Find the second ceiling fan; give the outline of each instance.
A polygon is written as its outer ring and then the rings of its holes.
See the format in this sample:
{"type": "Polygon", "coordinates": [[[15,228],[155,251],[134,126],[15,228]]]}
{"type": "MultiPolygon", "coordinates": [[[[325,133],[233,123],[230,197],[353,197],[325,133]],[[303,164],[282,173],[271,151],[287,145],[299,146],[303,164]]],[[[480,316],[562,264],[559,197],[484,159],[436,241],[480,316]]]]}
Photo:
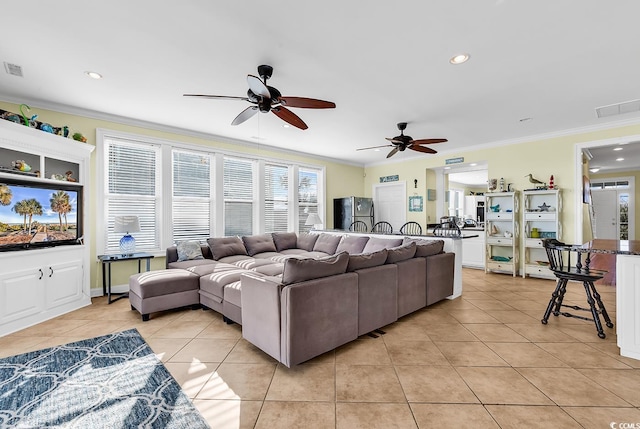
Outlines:
{"type": "Polygon", "coordinates": [[[398,129],[401,131],[400,135],[392,138],[385,138],[392,143],[386,145],[362,148],[355,150],[365,150],[386,147],[394,147],[388,154],[387,159],[394,155],[399,151],[405,151],[407,148],[419,152],[433,154],[437,153],[437,151],[428,147],[421,146],[427,144],[433,144],[447,142],[447,139],[440,139],[438,138],[414,140],[411,136],[405,135],[403,133],[407,126],[407,122],[402,122],[397,124],[398,129]]]}
{"type": "Polygon", "coordinates": [[[232,125],[238,125],[244,122],[253,116],[259,111],[263,113],[273,112],[278,117],[291,125],[303,130],[308,128],[304,121],[294,113],[285,107],[320,109],[332,108],[336,107],[335,103],[316,99],[301,97],[282,96],[279,90],[271,86],[267,86],[267,80],[272,77],[273,69],[270,65],[260,65],[258,68],[259,77],[252,75],[247,75],[247,82],[249,87],[246,97],[225,96],[201,94],[184,94],[184,96],[217,99],[239,100],[248,101],[251,105],[244,110],[232,121],[232,125]]]}

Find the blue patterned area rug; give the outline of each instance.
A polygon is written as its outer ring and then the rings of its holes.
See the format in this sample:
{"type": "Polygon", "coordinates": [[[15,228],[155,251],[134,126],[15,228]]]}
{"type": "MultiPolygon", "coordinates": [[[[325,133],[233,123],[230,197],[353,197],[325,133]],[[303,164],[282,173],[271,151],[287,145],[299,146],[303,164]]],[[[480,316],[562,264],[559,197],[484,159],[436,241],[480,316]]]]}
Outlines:
{"type": "Polygon", "coordinates": [[[177,383],[136,330],[126,331],[6,358],[0,359],[0,428],[10,427],[27,428],[55,427],[76,428],[130,428],[134,427],[173,428],[210,428],[177,383]]]}

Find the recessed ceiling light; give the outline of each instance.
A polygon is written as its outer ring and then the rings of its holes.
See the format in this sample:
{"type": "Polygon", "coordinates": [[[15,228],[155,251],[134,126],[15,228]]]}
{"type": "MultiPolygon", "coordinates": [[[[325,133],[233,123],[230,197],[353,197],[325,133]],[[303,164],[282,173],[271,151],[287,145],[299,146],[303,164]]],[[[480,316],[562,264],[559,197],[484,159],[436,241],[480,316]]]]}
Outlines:
{"type": "Polygon", "coordinates": [[[595,168],[591,168],[588,170],[592,173],[595,173],[599,171],[601,169],[598,167],[593,167],[595,168]]]}
{"type": "Polygon", "coordinates": [[[290,128],[290,125],[288,124],[283,124],[283,126],[282,124],[283,128],[290,128]]]}
{"type": "Polygon", "coordinates": [[[449,61],[451,64],[458,65],[464,63],[469,60],[470,56],[469,54],[464,53],[462,54],[458,54],[452,57],[449,61]]]}
{"type": "Polygon", "coordinates": [[[374,149],[374,151],[378,152],[381,150],[379,149],[374,149]]]}
{"type": "Polygon", "coordinates": [[[470,166],[475,166],[478,164],[476,163],[471,163],[470,166]]]}
{"type": "Polygon", "coordinates": [[[86,71],[85,74],[94,79],[101,79],[102,77],[103,76],[99,73],[92,71],[86,71]]]}
{"type": "Polygon", "coordinates": [[[612,150],[617,151],[623,150],[623,148],[621,147],[617,147],[612,150]]]}
{"type": "Polygon", "coordinates": [[[624,161],[624,158],[620,157],[621,158],[617,158],[616,161],[624,161]]]}

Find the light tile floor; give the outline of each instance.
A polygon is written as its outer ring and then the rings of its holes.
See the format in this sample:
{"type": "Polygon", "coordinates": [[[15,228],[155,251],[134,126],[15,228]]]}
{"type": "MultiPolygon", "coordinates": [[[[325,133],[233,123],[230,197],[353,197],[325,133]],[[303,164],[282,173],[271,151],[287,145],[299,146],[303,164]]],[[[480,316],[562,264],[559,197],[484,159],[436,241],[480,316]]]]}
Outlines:
{"type": "MultiPolygon", "coordinates": [[[[132,311],[126,299],[107,306],[105,298],[94,299],[92,305],[0,339],[0,356],[6,356],[136,327],[214,428],[424,428],[457,427],[484,428],[609,428],[611,423],[640,423],[640,361],[620,357],[614,329],[606,329],[607,339],[598,339],[592,322],[553,316],[546,326],[539,323],[556,282],[529,278],[525,279],[464,269],[464,296],[455,300],[446,300],[410,315],[383,329],[388,333],[376,339],[366,336],[289,370],[241,338],[241,326],[224,324],[220,315],[212,311],[182,310],[153,314],[150,321],[142,323],[138,312],[132,311]]],[[[615,288],[602,285],[599,289],[610,314],[615,321],[615,288]]],[[[570,285],[566,301],[584,306],[584,293],[581,285],[570,285]]]]}

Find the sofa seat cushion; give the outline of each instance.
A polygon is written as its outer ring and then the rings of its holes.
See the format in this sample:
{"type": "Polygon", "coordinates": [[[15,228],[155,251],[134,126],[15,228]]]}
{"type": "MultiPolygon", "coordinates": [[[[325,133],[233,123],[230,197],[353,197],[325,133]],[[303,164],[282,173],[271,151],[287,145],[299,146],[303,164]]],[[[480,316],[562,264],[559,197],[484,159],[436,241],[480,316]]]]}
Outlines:
{"type": "Polygon", "coordinates": [[[240,237],[232,236],[231,237],[209,238],[207,242],[211,251],[213,259],[218,260],[228,256],[241,255],[247,256],[248,254],[243,241],[240,237]]]}
{"type": "Polygon", "coordinates": [[[269,276],[275,276],[282,275],[284,268],[284,263],[271,263],[271,264],[255,267],[251,271],[269,276]]]}
{"type": "Polygon", "coordinates": [[[253,256],[260,253],[267,252],[276,252],[277,250],[271,234],[267,233],[262,234],[247,236],[243,236],[242,240],[249,256],[253,256]]]}
{"type": "Polygon", "coordinates": [[[239,281],[242,274],[248,271],[232,265],[223,264],[225,265],[217,265],[215,271],[207,275],[200,277],[199,283],[200,289],[218,298],[221,303],[224,296],[224,287],[228,284],[237,281],[239,281]]]}
{"type": "Polygon", "coordinates": [[[345,273],[349,260],[349,255],[345,251],[336,255],[318,259],[288,259],[284,264],[282,276],[282,283],[286,285],[303,282],[309,280],[321,278],[335,275],[345,273]]]}
{"type": "Polygon", "coordinates": [[[296,248],[308,251],[312,251],[316,242],[319,237],[319,234],[299,233],[297,239],[296,248]]]}
{"type": "Polygon", "coordinates": [[[388,252],[387,249],[382,249],[375,252],[363,254],[355,255],[350,255],[347,270],[347,272],[351,272],[372,267],[384,265],[386,261],[388,252]]]}
{"type": "Polygon", "coordinates": [[[315,259],[324,258],[328,256],[332,256],[333,254],[328,253],[320,251],[311,251],[301,255],[304,258],[310,258],[315,259]]]}
{"type": "Polygon", "coordinates": [[[230,264],[244,263],[244,261],[251,260],[255,259],[246,255],[230,255],[232,256],[227,256],[219,259],[218,262],[230,264]]]}
{"type": "Polygon", "coordinates": [[[241,282],[238,280],[225,285],[224,290],[224,300],[241,308],[241,282]]]}
{"type": "Polygon", "coordinates": [[[273,264],[273,262],[267,259],[248,258],[243,260],[238,260],[232,263],[235,266],[243,269],[250,270],[256,267],[273,264]]]}
{"type": "Polygon", "coordinates": [[[331,255],[335,254],[339,243],[342,237],[340,235],[336,235],[324,233],[321,233],[316,241],[312,251],[318,251],[326,253],[331,255]]]}
{"type": "Polygon", "coordinates": [[[369,236],[357,236],[345,235],[341,240],[337,246],[336,253],[343,251],[345,251],[350,254],[359,254],[363,252],[365,246],[369,240],[369,236]]]}
{"type": "Polygon", "coordinates": [[[192,267],[201,266],[211,265],[213,261],[210,259],[199,259],[197,260],[192,260],[177,262],[171,262],[167,264],[167,267],[171,269],[188,269],[192,267]]]}
{"type": "Polygon", "coordinates": [[[410,243],[388,249],[387,257],[386,262],[388,264],[395,263],[403,261],[410,259],[414,257],[416,252],[416,244],[412,242],[410,243]]]}
{"type": "Polygon", "coordinates": [[[293,249],[288,249],[280,251],[279,253],[282,255],[305,255],[310,252],[308,251],[303,249],[295,248],[291,248],[293,249]]]}
{"type": "Polygon", "coordinates": [[[284,250],[293,249],[297,247],[297,234],[293,232],[273,232],[272,236],[274,243],[278,252],[282,252],[284,250]]]}
{"type": "Polygon", "coordinates": [[[178,269],[172,269],[168,270],[158,270],[135,274],[130,277],[129,286],[131,292],[143,299],[154,297],[169,295],[175,293],[198,289],[199,284],[198,282],[199,276],[186,270],[178,269]]]}
{"type": "Polygon", "coordinates": [[[416,239],[404,238],[404,244],[411,242],[415,242],[417,247],[415,257],[426,257],[438,254],[443,253],[444,244],[444,240],[434,240],[416,239]]]}
{"type": "Polygon", "coordinates": [[[369,253],[377,251],[382,249],[396,247],[402,245],[403,240],[402,238],[394,239],[375,237],[370,237],[362,252],[363,253],[369,253]]]}
{"type": "Polygon", "coordinates": [[[254,258],[259,259],[270,259],[274,257],[280,256],[281,255],[277,252],[273,251],[267,251],[265,252],[261,252],[253,255],[254,258]]]}

